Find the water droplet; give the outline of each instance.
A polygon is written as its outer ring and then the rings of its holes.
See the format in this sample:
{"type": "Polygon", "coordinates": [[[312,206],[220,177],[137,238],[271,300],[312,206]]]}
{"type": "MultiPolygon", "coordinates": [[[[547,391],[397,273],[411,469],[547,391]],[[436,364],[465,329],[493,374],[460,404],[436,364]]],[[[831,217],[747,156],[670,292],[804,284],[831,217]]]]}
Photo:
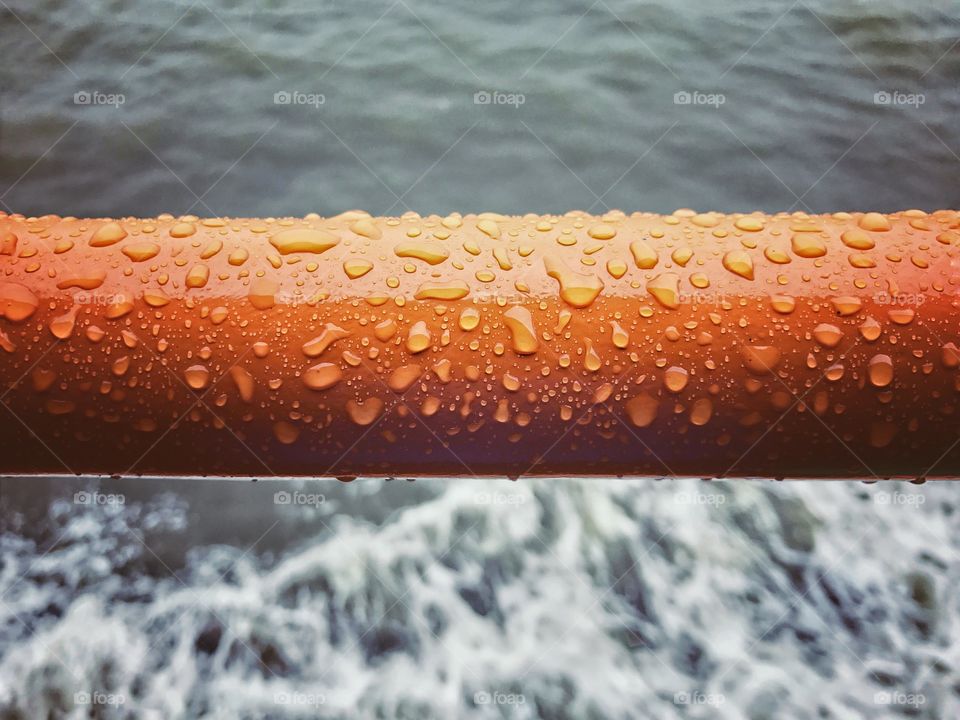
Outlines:
{"type": "Polygon", "coordinates": [[[592,226],[588,230],[588,235],[595,239],[608,240],[616,236],[617,232],[613,226],[606,224],[597,224],[592,226]]]}
{"type": "Polygon", "coordinates": [[[395,254],[399,257],[404,258],[412,258],[421,260],[431,265],[437,265],[449,258],[449,250],[441,243],[428,240],[420,241],[408,241],[397,244],[394,249],[395,254]]]}
{"type": "Polygon", "coordinates": [[[778,248],[771,246],[769,246],[764,249],[764,255],[767,260],[776,264],[788,264],[792,261],[788,254],[778,248]]]}
{"type": "Polygon", "coordinates": [[[318,363],[304,371],[302,378],[304,385],[310,389],[319,391],[329,389],[338,383],[343,377],[342,372],[338,366],[332,363],[318,363]]]}
{"type": "Polygon", "coordinates": [[[915,316],[915,311],[911,308],[899,307],[901,308],[893,308],[888,311],[888,318],[894,323],[900,325],[907,325],[911,323],[915,316]]]}
{"type": "Polygon", "coordinates": [[[795,298],[784,295],[773,295],[770,297],[771,305],[776,312],[783,314],[789,314],[793,312],[796,306],[795,298]]]}
{"type": "Polygon", "coordinates": [[[4,317],[13,322],[20,322],[30,317],[38,308],[39,300],[30,289],[20,284],[5,282],[0,282],[0,317],[4,317]]]}
{"type": "Polygon", "coordinates": [[[860,253],[856,253],[854,254],[850,254],[848,258],[850,265],[859,269],[867,269],[876,267],[876,262],[868,255],[860,253]]]}
{"type": "Polygon", "coordinates": [[[89,241],[90,247],[106,247],[114,244],[127,237],[127,232],[118,222],[107,222],[96,230],[92,235],[89,241]]]}
{"type": "Polygon", "coordinates": [[[188,273],[185,280],[186,287],[191,288],[201,288],[205,286],[209,278],[209,268],[205,265],[200,264],[192,267],[188,273]]]}
{"type": "Polygon", "coordinates": [[[688,372],[683,368],[676,366],[672,366],[665,371],[664,378],[664,384],[670,392],[678,393],[682,391],[687,385],[689,378],[688,372]]]}
{"type": "Polygon", "coordinates": [[[800,257],[811,259],[827,255],[827,249],[823,240],[818,236],[807,233],[799,233],[793,235],[791,239],[791,248],[794,253],[800,257]]]}
{"type": "Polygon", "coordinates": [[[629,341],[629,335],[617,321],[614,320],[610,321],[612,335],[612,339],[614,346],[620,349],[624,349],[628,347],[629,341]]]}
{"type": "Polygon", "coordinates": [[[757,375],[766,375],[774,371],[779,364],[781,357],[781,353],[776,347],[772,346],[753,345],[742,347],[742,356],[746,367],[750,373],[757,375]]]}
{"type": "Polygon", "coordinates": [[[411,328],[407,337],[406,346],[409,352],[415,354],[423,351],[429,348],[431,344],[431,334],[425,322],[423,321],[417,321],[411,328]]]}
{"type": "Polygon", "coordinates": [[[474,330],[479,324],[481,317],[479,311],[473,307],[466,307],[460,314],[458,323],[461,329],[468,332],[474,330]]]}
{"type": "Polygon", "coordinates": [[[702,426],[707,424],[711,418],[713,413],[713,402],[708,398],[699,398],[694,403],[691,409],[690,416],[690,423],[696,426],[702,426]]]}
{"type": "Polygon", "coordinates": [[[182,238],[191,236],[196,232],[196,228],[194,224],[187,222],[181,222],[172,226],[169,232],[170,236],[176,238],[182,238]]]}
{"type": "Polygon", "coordinates": [[[826,347],[832,348],[837,346],[843,338],[843,331],[835,325],[823,323],[818,325],[813,332],[813,336],[817,342],[826,347]]]}
{"type": "Polygon", "coordinates": [[[67,312],[50,320],[50,329],[52,334],[60,340],[65,340],[71,336],[75,327],[76,317],[79,310],[79,306],[74,306],[67,312]]]}
{"type": "Polygon", "coordinates": [[[519,355],[526,355],[535,353],[539,347],[539,343],[531,314],[525,307],[515,306],[504,313],[504,321],[511,334],[513,351],[519,355]]]}
{"type": "Polygon", "coordinates": [[[319,335],[303,344],[302,350],[307,357],[316,357],[322,354],[330,345],[339,340],[350,336],[350,332],[332,323],[327,323],[319,335]]]}
{"type": "Polygon", "coordinates": [[[285,421],[279,421],[274,424],[273,429],[275,437],[281,444],[288,445],[293,444],[298,438],[300,434],[300,429],[289,422],[285,421]]]}
{"type": "Polygon", "coordinates": [[[637,427],[643,428],[649,426],[656,418],[659,407],[659,401],[654,397],[648,393],[644,392],[631,399],[626,403],[625,408],[630,421],[637,427]]]}
{"type": "Polygon", "coordinates": [[[871,317],[867,317],[860,327],[860,331],[865,340],[871,342],[876,340],[881,335],[881,326],[878,321],[871,317]]]}
{"type": "Polygon", "coordinates": [[[658,264],[658,256],[655,250],[646,242],[638,239],[631,242],[629,248],[636,264],[639,269],[651,269],[658,264]]]}
{"type": "Polygon", "coordinates": [[[371,397],[364,401],[349,400],[346,404],[346,410],[351,420],[358,425],[363,426],[367,426],[374,422],[380,415],[383,411],[384,405],[383,401],[375,397],[371,397]]]}
{"type": "Polygon", "coordinates": [[[372,218],[366,217],[356,219],[349,227],[351,231],[358,235],[376,240],[382,236],[382,232],[372,218]]]}
{"type": "Polygon", "coordinates": [[[549,256],[544,259],[547,274],[558,281],[560,288],[560,297],[571,306],[581,308],[587,307],[592,304],[604,287],[603,281],[595,275],[585,275],[573,272],[566,268],[561,261],[549,256]]]}
{"type": "Polygon", "coordinates": [[[874,386],[882,388],[887,386],[893,381],[893,364],[890,356],[883,354],[877,354],[869,361],[868,372],[869,379],[874,386]]]}
{"type": "Polygon", "coordinates": [[[255,381],[253,375],[245,369],[239,366],[233,366],[230,370],[230,375],[239,393],[242,400],[247,403],[252,403],[255,389],[255,381]]]}
{"type": "Polygon", "coordinates": [[[887,217],[882,214],[874,212],[869,212],[861,216],[858,222],[859,227],[871,231],[887,231],[891,229],[891,225],[887,217]]]}
{"type": "Polygon", "coordinates": [[[125,245],[121,251],[134,262],[143,262],[151,259],[157,256],[161,249],[159,244],[151,242],[141,242],[125,245]]]}
{"type": "Polygon", "coordinates": [[[590,372],[597,372],[602,366],[602,360],[596,351],[592,341],[589,337],[584,340],[585,349],[584,358],[584,368],[590,372]]]}
{"type": "Polygon", "coordinates": [[[501,237],[501,231],[498,225],[494,220],[488,219],[481,219],[476,224],[477,229],[478,229],[486,235],[494,239],[501,237]]]}
{"type": "Polygon", "coordinates": [[[248,300],[256,309],[265,310],[274,307],[276,300],[276,295],[279,290],[279,284],[274,281],[264,278],[257,278],[251,283],[248,296],[248,300]]]}
{"type": "Polygon", "coordinates": [[[847,316],[855,314],[861,310],[862,302],[858,297],[850,296],[840,296],[832,299],[831,301],[837,313],[842,316],[847,316]]]}
{"type": "Polygon", "coordinates": [[[208,386],[210,373],[206,367],[198,364],[189,367],[185,370],[184,375],[188,385],[195,390],[203,389],[208,386]]]}
{"type": "Polygon", "coordinates": [[[723,257],[722,263],[724,268],[733,273],[746,279],[750,280],[754,280],[754,270],[752,260],[749,254],[743,250],[736,249],[727,252],[723,257]]]}
{"type": "Polygon", "coordinates": [[[432,282],[422,283],[415,294],[415,299],[420,300],[432,299],[441,300],[456,300],[461,299],[469,294],[469,287],[463,280],[454,280],[440,283],[432,282]]]}
{"type": "Polygon", "coordinates": [[[734,224],[737,229],[749,232],[757,232],[764,229],[764,223],[760,218],[752,216],[745,216],[737,219],[734,224]]]}
{"type": "Polygon", "coordinates": [[[271,236],[269,242],[280,254],[285,255],[296,253],[322,253],[337,245],[340,241],[339,236],[323,230],[308,228],[295,228],[279,232],[271,236]]]}
{"type": "Polygon", "coordinates": [[[679,307],[679,277],[676,273],[668,272],[659,275],[647,282],[646,289],[663,307],[670,309],[675,309],[679,307]]]}

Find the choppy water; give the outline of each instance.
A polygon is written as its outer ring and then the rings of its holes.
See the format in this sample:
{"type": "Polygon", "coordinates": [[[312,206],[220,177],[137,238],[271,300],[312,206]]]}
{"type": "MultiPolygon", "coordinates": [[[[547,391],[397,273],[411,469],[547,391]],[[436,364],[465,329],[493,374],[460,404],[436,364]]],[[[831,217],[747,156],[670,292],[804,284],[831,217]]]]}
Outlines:
{"type": "Polygon", "coordinates": [[[78,691],[123,703],[97,705],[98,717],[323,718],[832,718],[957,717],[960,665],[956,604],[960,565],[956,491],[952,485],[584,480],[448,481],[325,483],[202,483],[187,506],[175,481],[148,481],[100,486],[100,501],[82,506],[73,501],[77,484],[30,479],[5,482],[0,609],[0,714],[4,717],[86,717],[90,707],[74,704],[78,691]],[[108,493],[125,494],[123,505],[104,504],[108,493]],[[292,493],[290,504],[275,504],[276,492],[292,493]],[[56,497],[48,507],[35,499],[56,497]]]}
{"type": "MultiPolygon", "coordinates": [[[[183,481],[108,483],[96,491],[124,495],[120,506],[79,481],[0,480],[0,717],[315,718],[950,718],[958,712],[956,491],[949,485],[527,480],[517,482],[200,483],[183,481]],[[274,493],[300,490],[288,498],[323,504],[274,504],[274,493]]],[[[276,215],[364,208],[372,212],[635,210],[929,209],[960,206],[959,3],[776,1],[424,3],[419,0],[292,3],[7,0],[0,7],[0,208],[29,214],[138,215],[161,213],[276,215]]]]}
{"type": "Polygon", "coordinates": [[[725,210],[809,208],[816,211],[955,207],[960,203],[959,50],[956,45],[960,4],[953,0],[918,2],[879,0],[638,1],[634,0],[427,3],[422,0],[157,2],[8,0],[0,8],[4,62],[0,63],[0,194],[5,205],[25,213],[96,215],[175,213],[264,215],[334,213],[359,206],[375,214],[449,211],[560,212],[576,208],[670,211],[678,207],[725,210]],[[476,105],[475,92],[522,93],[524,104],[476,105]],[[682,92],[725,95],[723,105],[677,105],[673,95],[682,92]],[[73,104],[77,92],[125,96],[122,106],[73,104]],[[323,95],[324,104],[274,105],[277,92],[323,95]],[[894,93],[923,95],[923,104],[894,101],[894,93]],[[874,104],[877,92],[891,92],[891,105],[874,104]]]}

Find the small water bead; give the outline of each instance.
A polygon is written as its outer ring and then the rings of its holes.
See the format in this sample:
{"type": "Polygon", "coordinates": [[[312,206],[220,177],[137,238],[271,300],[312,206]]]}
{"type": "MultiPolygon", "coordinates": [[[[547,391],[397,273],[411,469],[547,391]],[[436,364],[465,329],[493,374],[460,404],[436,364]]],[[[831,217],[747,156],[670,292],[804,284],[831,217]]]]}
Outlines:
{"type": "Polygon", "coordinates": [[[862,254],[850,254],[848,257],[849,263],[854,267],[860,269],[868,269],[876,267],[876,263],[870,255],[862,254]]]}
{"type": "Polygon", "coordinates": [[[795,310],[796,302],[793,297],[785,295],[771,295],[770,300],[772,308],[777,312],[783,314],[790,314],[795,310]]]}
{"type": "Polygon", "coordinates": [[[122,356],[114,360],[111,367],[111,371],[115,376],[120,377],[124,376],[128,372],[130,365],[130,360],[129,356],[122,356]]]}
{"type": "Polygon", "coordinates": [[[584,340],[585,349],[584,356],[584,368],[590,372],[597,372],[602,366],[602,361],[599,355],[596,351],[592,341],[589,337],[584,340]]]}
{"type": "Polygon", "coordinates": [[[764,224],[761,218],[753,216],[745,216],[737,219],[734,224],[737,229],[748,232],[758,232],[764,229],[764,224]]]}
{"type": "Polygon", "coordinates": [[[80,308],[79,306],[74,306],[67,312],[50,320],[50,330],[53,335],[61,340],[67,340],[72,334],[75,327],[77,314],[80,308]]]}
{"type": "Polygon", "coordinates": [[[705,289],[710,286],[710,282],[709,278],[706,274],[698,272],[699,273],[693,273],[690,277],[690,283],[695,287],[699,289],[705,289]]]}
{"type": "Polygon", "coordinates": [[[228,263],[233,266],[240,266],[244,264],[249,257],[249,252],[244,248],[238,248],[230,253],[228,257],[228,263]]]}
{"type": "Polygon", "coordinates": [[[606,268],[609,274],[615,279],[619,279],[625,275],[628,269],[627,265],[623,260],[616,258],[607,261],[606,268]]]}
{"type": "Polygon", "coordinates": [[[769,246],[764,249],[764,255],[767,260],[776,264],[787,264],[793,261],[787,253],[780,249],[772,246],[769,246]]]}
{"type": "Polygon", "coordinates": [[[512,392],[518,391],[522,385],[520,378],[510,373],[504,373],[502,380],[502,383],[505,389],[512,392]]]}
{"type": "Polygon", "coordinates": [[[209,277],[209,268],[205,265],[199,264],[192,267],[185,279],[185,285],[189,288],[202,288],[207,284],[209,277]]]}
{"type": "Polygon", "coordinates": [[[496,221],[484,218],[486,219],[480,219],[476,224],[477,229],[486,235],[493,239],[498,239],[501,235],[501,231],[499,226],[496,221]]]}
{"type": "Polygon", "coordinates": [[[882,388],[887,386],[893,381],[893,364],[890,356],[883,354],[877,354],[869,361],[868,374],[871,383],[876,387],[882,388]]]}
{"type": "Polygon", "coordinates": [[[276,303],[276,296],[279,291],[280,287],[278,283],[272,280],[265,278],[257,278],[251,283],[248,295],[248,300],[256,309],[263,310],[272,308],[276,303]]]}
{"type": "Polygon", "coordinates": [[[687,246],[683,246],[673,251],[671,258],[676,264],[684,268],[693,256],[693,250],[687,246]]]}
{"type": "Polygon", "coordinates": [[[889,319],[894,323],[900,325],[907,325],[911,323],[915,316],[915,311],[911,308],[900,307],[890,309],[887,314],[889,319]]]}
{"type": "Polygon", "coordinates": [[[620,349],[624,349],[628,347],[629,343],[629,335],[617,321],[611,319],[610,323],[611,329],[611,335],[614,346],[620,349]]]}

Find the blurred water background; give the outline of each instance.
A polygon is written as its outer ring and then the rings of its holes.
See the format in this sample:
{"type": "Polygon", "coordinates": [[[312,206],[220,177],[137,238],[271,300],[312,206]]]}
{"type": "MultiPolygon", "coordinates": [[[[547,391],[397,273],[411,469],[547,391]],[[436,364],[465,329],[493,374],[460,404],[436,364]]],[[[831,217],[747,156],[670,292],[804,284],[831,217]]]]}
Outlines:
{"type": "MultiPolygon", "coordinates": [[[[958,529],[953,486],[610,480],[271,482],[109,480],[0,479],[0,717],[314,718],[950,718],[958,712],[958,529]]],[[[960,3],[769,1],[446,3],[321,0],[317,2],[184,2],[8,0],[0,3],[0,209],[28,214],[122,215],[298,215],[361,208],[376,214],[492,210],[506,213],[622,210],[887,210],[960,206],[960,3]]]]}

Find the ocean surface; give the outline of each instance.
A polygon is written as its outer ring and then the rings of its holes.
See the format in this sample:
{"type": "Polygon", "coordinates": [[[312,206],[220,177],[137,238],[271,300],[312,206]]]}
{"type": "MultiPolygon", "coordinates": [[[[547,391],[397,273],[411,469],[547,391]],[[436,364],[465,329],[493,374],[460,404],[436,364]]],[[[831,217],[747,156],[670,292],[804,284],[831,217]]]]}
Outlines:
{"type": "MultiPolygon", "coordinates": [[[[298,718],[791,719],[954,718],[960,716],[960,496],[952,484],[595,479],[278,481],[4,478],[0,480],[0,718],[298,718]]],[[[507,213],[622,210],[890,210],[960,207],[960,3],[827,0],[500,2],[201,0],[195,2],[0,0],[0,210],[87,216],[333,214],[356,207],[377,214],[489,211],[507,213]]]]}

